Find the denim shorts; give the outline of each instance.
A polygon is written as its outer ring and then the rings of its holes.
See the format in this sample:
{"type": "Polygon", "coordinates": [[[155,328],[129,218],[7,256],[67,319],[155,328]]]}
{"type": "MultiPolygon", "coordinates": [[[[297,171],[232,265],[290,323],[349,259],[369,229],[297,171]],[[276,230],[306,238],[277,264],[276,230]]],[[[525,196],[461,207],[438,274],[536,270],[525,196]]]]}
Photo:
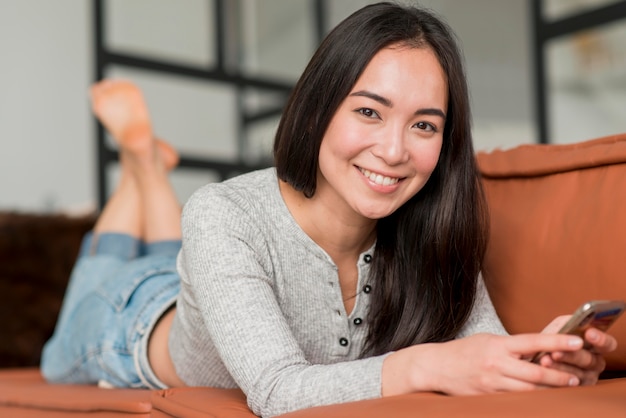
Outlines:
{"type": "Polygon", "coordinates": [[[176,257],[181,245],[179,240],[167,241],[145,244],[128,235],[111,233],[94,235],[90,232],[83,241],[79,256],[70,278],[54,334],[44,347],[41,362],[42,373],[48,381],[56,383],[69,383],[100,384],[104,386],[161,389],[166,387],[154,374],[148,362],[147,347],[151,331],[160,317],[173,306],[180,289],[180,280],[176,270],[176,257]]]}

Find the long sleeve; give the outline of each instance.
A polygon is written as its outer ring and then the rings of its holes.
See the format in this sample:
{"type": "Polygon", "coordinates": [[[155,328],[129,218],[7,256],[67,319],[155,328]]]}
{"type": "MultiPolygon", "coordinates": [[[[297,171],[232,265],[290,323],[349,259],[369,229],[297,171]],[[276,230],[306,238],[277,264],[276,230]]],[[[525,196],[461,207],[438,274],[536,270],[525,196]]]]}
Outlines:
{"type": "MultiPolygon", "coordinates": [[[[183,219],[183,247],[178,259],[184,296],[179,300],[188,333],[178,332],[180,337],[206,342],[208,354],[214,349],[223,365],[234,381],[247,395],[250,408],[258,415],[271,416],[306,407],[380,397],[381,373],[384,356],[358,359],[365,330],[352,325],[354,312],[349,317],[345,314],[338,289],[328,285],[336,278],[336,267],[326,255],[293,230],[294,225],[284,220],[286,214],[280,204],[255,201],[224,188],[211,187],[194,196],[185,207],[183,219]]],[[[207,365],[186,362],[180,352],[174,364],[182,378],[190,384],[214,384],[212,380],[204,380],[202,374],[211,374],[211,366],[218,366],[217,359],[209,360],[207,365]]],[[[357,303],[363,305],[367,295],[361,294],[357,303]]],[[[186,348],[199,346],[193,342],[187,342],[186,348]]],[[[202,359],[202,354],[189,357],[202,359]]]]}

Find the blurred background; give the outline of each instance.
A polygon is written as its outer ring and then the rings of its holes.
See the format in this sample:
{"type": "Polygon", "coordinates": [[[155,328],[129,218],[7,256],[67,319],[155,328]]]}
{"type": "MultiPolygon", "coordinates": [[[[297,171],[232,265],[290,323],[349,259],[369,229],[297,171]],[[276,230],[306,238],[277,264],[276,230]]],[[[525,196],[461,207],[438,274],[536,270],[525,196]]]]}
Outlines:
{"type": "MultiPolygon", "coordinates": [[[[183,165],[172,174],[181,203],[199,186],[248,168],[266,164],[283,101],[324,34],[349,14],[371,1],[349,0],[0,0],[0,211],[48,213],[86,213],[100,206],[116,182],[117,167],[113,148],[91,115],[87,93],[89,85],[102,76],[131,79],[143,89],[157,135],[172,142],[182,153],[183,165]]],[[[605,0],[421,0],[415,3],[433,9],[455,29],[465,54],[472,100],[475,149],[509,148],[524,143],[569,143],[626,131],[626,1],[605,0]]]]}

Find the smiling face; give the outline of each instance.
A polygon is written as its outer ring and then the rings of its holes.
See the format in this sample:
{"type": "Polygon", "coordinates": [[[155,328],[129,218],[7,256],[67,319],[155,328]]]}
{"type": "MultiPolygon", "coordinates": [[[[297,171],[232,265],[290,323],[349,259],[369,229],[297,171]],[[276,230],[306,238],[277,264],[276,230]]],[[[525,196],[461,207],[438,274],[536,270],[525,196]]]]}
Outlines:
{"type": "Polygon", "coordinates": [[[393,46],[381,50],[372,59],[348,95],[339,106],[330,123],[321,143],[319,157],[319,168],[315,198],[338,211],[370,219],[379,219],[391,214],[421,190],[436,166],[440,154],[448,100],[447,78],[435,54],[428,48],[411,48],[403,46],[393,46]]]}

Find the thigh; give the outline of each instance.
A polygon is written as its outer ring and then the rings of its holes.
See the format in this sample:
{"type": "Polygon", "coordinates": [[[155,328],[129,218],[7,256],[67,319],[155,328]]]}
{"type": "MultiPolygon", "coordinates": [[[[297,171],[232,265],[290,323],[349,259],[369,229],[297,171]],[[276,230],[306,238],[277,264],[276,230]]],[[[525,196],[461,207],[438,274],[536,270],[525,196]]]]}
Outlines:
{"type": "Polygon", "coordinates": [[[113,276],[106,278],[81,295],[65,310],[63,323],[59,323],[52,339],[46,344],[42,358],[42,371],[49,380],[66,383],[96,383],[104,381],[115,387],[154,387],[145,377],[151,373],[144,370],[148,365],[140,359],[144,356],[143,341],[148,338],[151,328],[163,312],[169,308],[179,291],[179,280],[175,268],[175,257],[143,257],[131,261],[118,268],[113,276]]]}

